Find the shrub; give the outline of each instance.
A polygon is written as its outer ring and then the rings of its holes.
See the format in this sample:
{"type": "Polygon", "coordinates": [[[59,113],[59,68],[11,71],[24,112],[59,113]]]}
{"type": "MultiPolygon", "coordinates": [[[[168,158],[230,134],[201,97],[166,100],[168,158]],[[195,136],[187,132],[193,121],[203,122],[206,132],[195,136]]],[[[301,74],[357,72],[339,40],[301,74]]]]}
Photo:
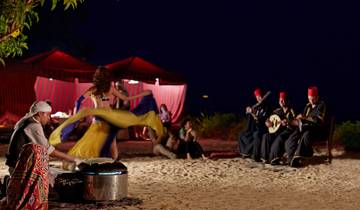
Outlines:
{"type": "Polygon", "coordinates": [[[340,125],[336,126],[334,135],[334,139],[335,141],[339,141],[344,145],[345,149],[345,150],[352,151],[360,151],[360,121],[350,122],[352,121],[349,121],[345,122],[340,125]]]}
{"type": "Polygon", "coordinates": [[[232,113],[221,113],[207,114],[201,113],[200,117],[193,117],[194,126],[198,132],[200,137],[205,138],[217,138],[225,140],[233,140],[237,139],[239,134],[245,125],[245,121],[241,119],[236,115],[232,113]]]}

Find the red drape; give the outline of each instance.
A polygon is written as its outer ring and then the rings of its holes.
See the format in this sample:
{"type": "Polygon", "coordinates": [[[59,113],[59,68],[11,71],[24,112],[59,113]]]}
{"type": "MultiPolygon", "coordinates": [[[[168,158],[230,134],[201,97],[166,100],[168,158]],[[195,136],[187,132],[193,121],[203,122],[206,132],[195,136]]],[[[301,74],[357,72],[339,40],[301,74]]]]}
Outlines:
{"type": "MultiPolygon", "coordinates": [[[[74,80],[74,82],[68,82],[57,80],[50,80],[49,78],[41,77],[37,77],[34,87],[36,95],[36,100],[50,100],[52,103],[53,112],[59,111],[68,113],[72,111],[74,107],[76,99],[88,89],[91,85],[91,83],[79,83],[77,79],[74,80]]],[[[83,107],[93,107],[90,97],[83,102],[83,107]]]]}
{"type": "Polygon", "coordinates": [[[150,84],[144,83],[143,86],[144,89],[148,89],[152,90],[159,108],[160,104],[165,104],[170,112],[172,113],[172,122],[178,122],[181,116],[181,114],[184,108],[184,104],[186,95],[186,90],[187,86],[185,85],[161,85],[157,82],[154,84],[150,84]]]}
{"type": "Polygon", "coordinates": [[[66,82],[58,80],[53,80],[46,78],[42,77],[38,77],[36,81],[34,86],[37,100],[49,100],[51,101],[53,110],[56,111],[68,112],[70,108],[70,111],[74,105],[75,98],[74,83],[72,82],[66,82]]]}
{"type": "MultiPolygon", "coordinates": [[[[143,91],[143,84],[144,83],[140,82],[136,84],[129,84],[127,80],[126,79],[123,83],[129,94],[129,96],[137,95],[143,91]]],[[[130,101],[130,108],[131,110],[135,108],[140,102],[141,98],[139,98],[130,101]]]]}
{"type": "MultiPolygon", "coordinates": [[[[89,89],[92,85],[92,83],[79,83],[77,79],[75,80],[76,96],[76,100],[89,89]]],[[[93,102],[92,102],[91,98],[87,98],[82,102],[82,106],[84,107],[93,108],[94,106],[93,102]]],[[[72,104],[75,105],[75,104],[76,103],[72,104]]]]}
{"type": "MultiPolygon", "coordinates": [[[[79,83],[77,79],[72,82],[66,82],[58,80],[52,80],[42,77],[38,77],[35,84],[36,100],[50,100],[52,103],[53,111],[55,112],[60,111],[68,113],[70,109],[73,110],[75,100],[89,88],[93,84],[89,83],[79,83]]],[[[136,84],[130,84],[126,81],[123,82],[128,91],[130,96],[135,95],[146,89],[152,90],[158,106],[163,103],[166,104],[173,117],[172,121],[177,123],[184,107],[186,92],[186,85],[169,85],[149,84],[140,82],[136,84]]],[[[83,102],[82,107],[94,107],[89,97],[83,102]]],[[[138,105],[141,99],[141,98],[130,101],[131,110],[138,105]]]]}
{"type": "Polygon", "coordinates": [[[1,71],[0,84],[0,116],[6,112],[9,112],[17,115],[22,116],[29,111],[29,107],[35,101],[34,84],[36,78],[33,74],[25,72],[7,71],[1,71]]]}

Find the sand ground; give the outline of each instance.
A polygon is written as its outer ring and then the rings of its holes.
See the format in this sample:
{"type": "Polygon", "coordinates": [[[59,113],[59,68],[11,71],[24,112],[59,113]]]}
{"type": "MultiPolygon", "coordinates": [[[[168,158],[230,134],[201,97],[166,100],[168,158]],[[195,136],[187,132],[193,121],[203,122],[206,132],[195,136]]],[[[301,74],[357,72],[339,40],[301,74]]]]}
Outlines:
{"type": "MultiPolygon", "coordinates": [[[[341,150],[333,151],[335,157],[332,164],[326,164],[323,160],[320,153],[316,153],[315,157],[308,161],[306,167],[296,169],[285,166],[271,166],[252,162],[248,159],[236,158],[204,160],[199,159],[193,160],[170,160],[159,157],[139,157],[123,159],[122,161],[128,168],[129,173],[128,186],[128,198],[137,202],[116,205],[111,207],[103,207],[107,209],[239,209],[343,209],[359,209],[360,203],[359,195],[360,191],[360,154],[346,154],[341,150]]],[[[5,176],[7,168],[4,164],[4,156],[0,160],[0,177],[5,176]]]]}

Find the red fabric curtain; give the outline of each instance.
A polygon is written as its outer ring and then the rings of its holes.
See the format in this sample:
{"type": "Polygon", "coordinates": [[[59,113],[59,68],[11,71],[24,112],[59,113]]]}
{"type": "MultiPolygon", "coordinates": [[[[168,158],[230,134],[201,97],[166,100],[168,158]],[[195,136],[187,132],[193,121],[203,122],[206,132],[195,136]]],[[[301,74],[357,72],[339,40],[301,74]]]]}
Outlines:
{"type": "MultiPolygon", "coordinates": [[[[50,100],[52,103],[53,112],[59,111],[69,113],[67,112],[72,112],[75,105],[75,102],[79,96],[83,94],[91,85],[91,83],[79,83],[77,78],[72,82],[67,82],[59,80],[50,80],[49,78],[41,77],[37,77],[35,84],[35,91],[37,100],[50,100]]],[[[92,100],[88,98],[82,103],[82,107],[93,107],[92,100]]]]}
{"type": "Polygon", "coordinates": [[[75,86],[73,82],[66,82],[58,80],[54,80],[47,78],[41,77],[37,77],[37,79],[35,83],[35,91],[37,100],[49,100],[52,104],[53,112],[61,111],[67,113],[71,110],[74,105],[75,97],[76,97],[74,89],[75,86]]]}
{"type": "MultiPolygon", "coordinates": [[[[129,84],[128,80],[124,80],[123,83],[130,96],[136,95],[142,92],[143,90],[143,84],[144,83],[140,82],[136,84],[129,84]]],[[[130,101],[130,106],[131,110],[133,109],[140,103],[141,99],[142,98],[138,98],[130,101]]]]}
{"type": "Polygon", "coordinates": [[[0,72],[0,116],[7,112],[11,112],[9,113],[15,114],[21,117],[22,116],[29,111],[30,105],[35,101],[34,84],[36,77],[30,73],[11,71],[6,72],[5,70],[0,72]]]}
{"type": "MultiPolygon", "coordinates": [[[[86,91],[92,84],[90,83],[79,83],[77,79],[72,82],[66,82],[58,80],[52,80],[42,77],[38,77],[35,84],[36,100],[49,100],[52,102],[53,112],[61,111],[67,113],[73,110],[76,99],[86,91]]],[[[136,84],[130,84],[125,80],[123,83],[130,96],[138,94],[145,89],[152,90],[158,106],[163,103],[166,104],[173,117],[172,122],[178,122],[179,119],[184,107],[186,92],[186,85],[159,85],[158,82],[155,84],[149,84],[140,82],[136,84]]],[[[82,107],[93,107],[93,103],[89,97],[82,103],[82,107]]],[[[138,105],[141,99],[141,98],[130,101],[131,110],[138,105]]]]}
{"type": "Polygon", "coordinates": [[[184,108],[185,99],[186,95],[186,90],[187,86],[185,85],[160,85],[157,81],[156,84],[151,84],[143,83],[143,88],[152,90],[155,98],[158,105],[158,108],[161,104],[165,104],[168,108],[168,109],[172,114],[172,122],[174,123],[179,121],[181,116],[181,114],[184,108]]]}
{"type": "MultiPolygon", "coordinates": [[[[92,85],[92,83],[79,83],[77,78],[76,80],[75,78],[75,83],[76,95],[75,99],[76,100],[89,89],[92,85]]],[[[93,108],[94,106],[93,102],[92,102],[91,98],[86,98],[82,103],[82,107],[84,107],[93,108]]],[[[73,102],[73,108],[75,105],[75,101],[73,102]]]]}

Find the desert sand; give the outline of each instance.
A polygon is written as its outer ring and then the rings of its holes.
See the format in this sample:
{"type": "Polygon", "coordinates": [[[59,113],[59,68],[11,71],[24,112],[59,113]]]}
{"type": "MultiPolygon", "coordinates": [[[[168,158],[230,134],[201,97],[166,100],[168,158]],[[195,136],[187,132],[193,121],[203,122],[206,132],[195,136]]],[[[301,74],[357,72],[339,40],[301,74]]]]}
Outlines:
{"type": "MultiPolygon", "coordinates": [[[[254,163],[247,159],[237,158],[201,160],[203,159],[189,160],[178,159],[170,160],[159,157],[139,157],[123,159],[122,161],[128,168],[129,173],[128,188],[128,200],[124,203],[115,204],[111,206],[103,206],[104,209],[305,209],[359,209],[360,205],[360,167],[359,154],[345,154],[341,151],[334,151],[335,156],[332,164],[326,164],[318,154],[308,162],[307,166],[297,169],[284,166],[272,166],[258,163],[254,163]]],[[[8,170],[4,164],[4,158],[1,158],[0,167],[1,178],[8,170]]]]}

